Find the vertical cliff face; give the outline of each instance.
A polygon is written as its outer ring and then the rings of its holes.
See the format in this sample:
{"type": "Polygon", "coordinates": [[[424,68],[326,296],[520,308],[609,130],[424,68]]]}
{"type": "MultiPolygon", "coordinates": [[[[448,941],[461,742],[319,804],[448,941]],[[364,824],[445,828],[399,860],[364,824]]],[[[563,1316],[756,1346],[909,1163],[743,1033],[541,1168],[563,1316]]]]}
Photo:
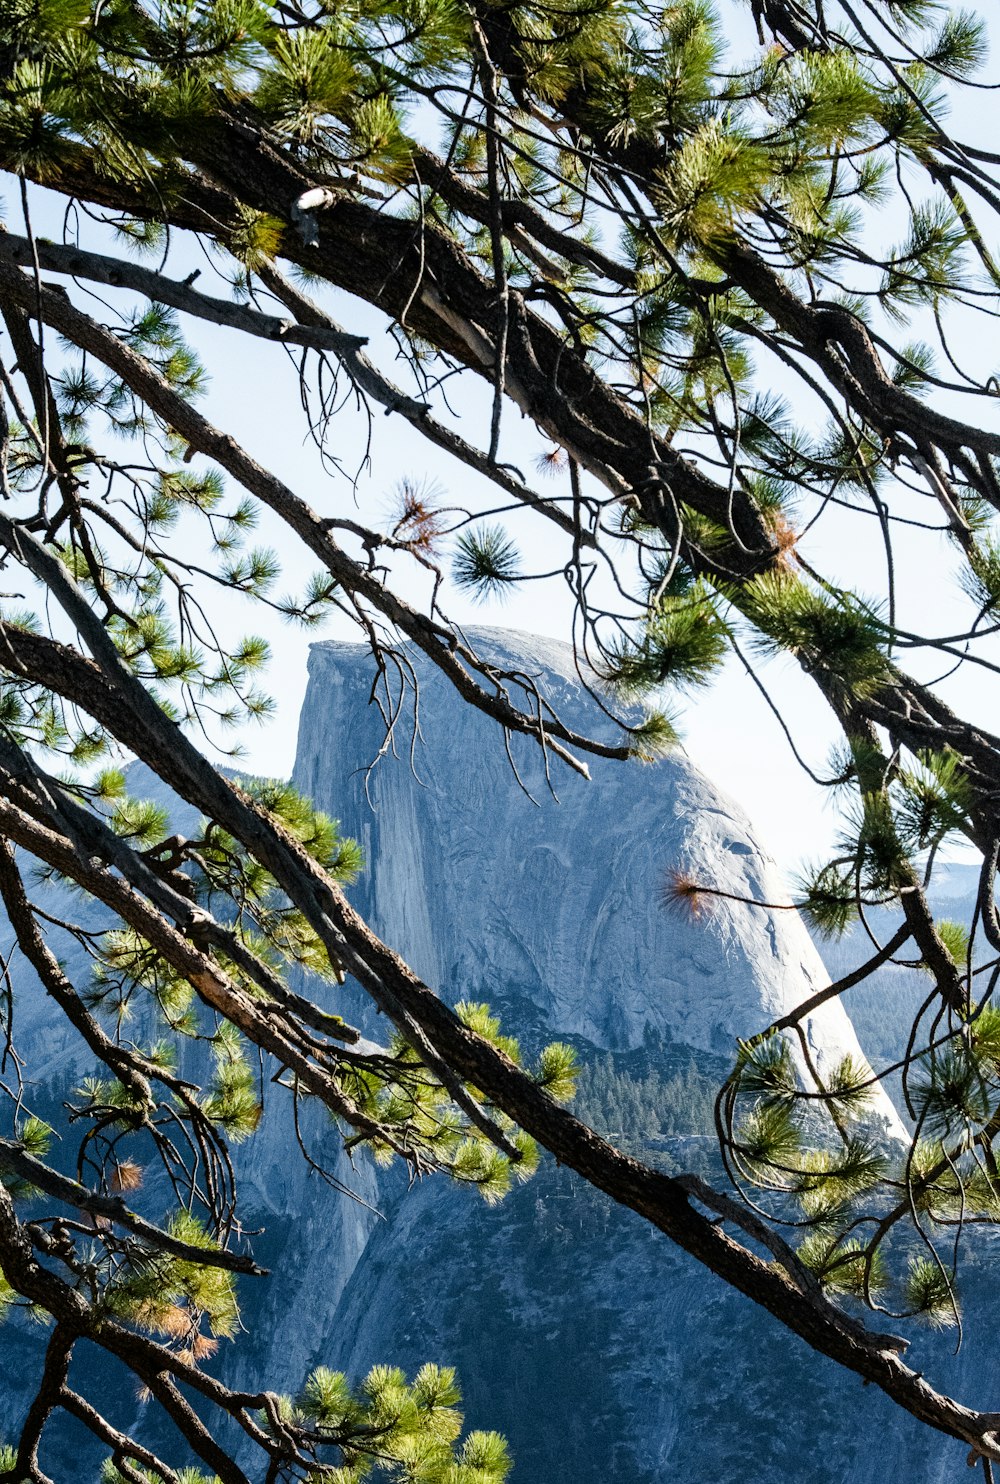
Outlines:
{"type": "MultiPolygon", "coordinates": [[[[514,739],[513,764],[494,725],[470,709],[417,657],[418,704],[405,696],[392,747],[385,751],[383,715],[371,704],[371,661],[359,646],[320,643],[312,650],[310,683],[301,722],[295,781],[364,843],[366,869],[352,896],[376,927],[446,998],[486,999],[530,1040],[569,1035],[605,1078],[650,1078],[676,1103],[680,1085],[715,1089],[737,1042],[830,981],[796,914],[720,900],[701,917],[665,909],[663,882],[675,870],[740,897],[781,902],[783,885],[742,811],[713,787],[681,751],[650,768],[592,759],[589,783],[553,761],[550,791],[539,751],[514,739]]],[[[495,1211],[438,1180],[404,1191],[383,1180],[380,1197],[386,1220],[376,1225],[331,1318],[325,1353],[356,1374],[386,1356],[412,1368],[426,1358],[458,1364],[471,1423],[506,1430],[516,1455],[516,1484],[578,1484],[733,1478],[747,1484],[879,1484],[893,1468],[928,1484],[951,1456],[945,1443],[931,1459],[919,1428],[902,1425],[886,1402],[811,1353],[639,1222],[562,1172],[548,1168],[495,1211]],[[858,1449],[861,1433],[880,1440],[877,1448],[858,1449]]],[[[506,670],[532,677],[561,717],[583,731],[602,726],[565,647],[518,634],[482,630],[469,636],[506,670]]],[[[648,1107],[640,1129],[624,1126],[593,1082],[585,1113],[668,1168],[710,1157],[712,1141],[693,1104],[671,1123],[689,1137],[652,1132],[648,1107]]],[[[840,1005],[829,1005],[808,1024],[812,1053],[821,1068],[860,1048],[840,1005]]],[[[886,1099],[879,1106],[889,1137],[900,1127],[886,1099]]]]}
{"type": "MultiPolygon", "coordinates": [[[[674,871],[734,896],[768,902],[787,900],[787,890],[740,807],[716,790],[681,750],[649,766],[589,758],[590,782],[550,759],[551,789],[537,745],[512,740],[513,766],[496,724],[465,704],[428,662],[413,657],[419,681],[416,738],[411,696],[405,696],[392,750],[379,757],[385,722],[370,704],[371,660],[365,647],[326,642],[313,647],[295,771],[295,782],[363,841],[367,866],[354,898],[384,936],[444,995],[519,1006],[541,1018],[548,1034],[577,1034],[598,1047],[627,1052],[653,1037],[729,1059],[739,1037],[747,1037],[830,981],[797,914],[716,898],[695,913],[669,909],[664,892],[674,871]]],[[[469,630],[469,639],[508,671],[531,677],[565,722],[593,735],[608,725],[577,677],[569,646],[509,631],[469,630]]],[[[839,1004],[831,1003],[808,1021],[809,1041],[820,1068],[860,1051],[851,1024],[839,1004]]],[[[892,1124],[893,1109],[883,1100],[879,1111],[892,1124]]]]}

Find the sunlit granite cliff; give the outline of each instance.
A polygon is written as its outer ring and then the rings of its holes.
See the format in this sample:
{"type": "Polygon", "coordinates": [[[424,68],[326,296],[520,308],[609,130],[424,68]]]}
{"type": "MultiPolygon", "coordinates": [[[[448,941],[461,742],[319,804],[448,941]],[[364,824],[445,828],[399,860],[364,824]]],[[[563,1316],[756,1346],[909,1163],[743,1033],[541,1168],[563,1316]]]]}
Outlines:
{"type": "MultiPolygon", "coordinates": [[[[651,767],[588,757],[589,781],[549,757],[550,789],[538,745],[518,736],[511,741],[516,773],[495,723],[465,704],[429,662],[415,657],[419,686],[419,735],[413,746],[412,710],[404,703],[391,753],[378,757],[386,729],[378,707],[366,704],[372,687],[371,658],[364,646],[327,642],[313,646],[294,777],[298,785],[361,839],[368,867],[353,898],[386,938],[446,997],[482,997],[543,1019],[547,1034],[574,1034],[613,1052],[635,1049],[651,1036],[731,1059],[738,1038],[748,1036],[830,981],[798,915],[718,899],[704,914],[669,911],[663,900],[671,871],[737,896],[771,902],[788,894],[743,811],[714,787],[680,749],[651,767]]],[[[592,735],[610,734],[608,724],[579,681],[569,646],[513,631],[470,629],[468,639],[505,670],[530,675],[566,723],[592,735]]],[[[836,1001],[808,1021],[809,1041],[820,1066],[859,1049],[849,1020],[836,1001]]]]}

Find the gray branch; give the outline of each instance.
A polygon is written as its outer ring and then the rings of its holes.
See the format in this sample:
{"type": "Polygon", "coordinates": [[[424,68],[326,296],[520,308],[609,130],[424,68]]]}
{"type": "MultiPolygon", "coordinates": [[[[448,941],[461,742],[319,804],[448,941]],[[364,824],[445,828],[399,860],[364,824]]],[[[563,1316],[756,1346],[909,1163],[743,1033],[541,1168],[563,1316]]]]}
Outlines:
{"type": "Polygon", "coordinates": [[[0,1169],[15,1175],[54,1199],[94,1218],[121,1226],[151,1246],[184,1260],[255,1276],[262,1276],[268,1271],[260,1267],[249,1257],[213,1248],[196,1247],[177,1238],[132,1211],[120,1196],[103,1195],[54,1170],[27,1152],[22,1145],[0,1136],[0,1169]]]}
{"type": "MultiPolygon", "coordinates": [[[[137,264],[70,246],[59,245],[44,239],[37,239],[35,244],[41,270],[85,279],[114,288],[135,291],[154,302],[164,304],[207,321],[274,342],[299,345],[340,355],[356,351],[367,343],[366,339],[323,324],[307,325],[263,313],[248,306],[206,295],[194,288],[189,280],[177,281],[137,264]]],[[[8,259],[22,267],[32,266],[32,246],[27,238],[0,229],[0,246],[8,259]]]]}

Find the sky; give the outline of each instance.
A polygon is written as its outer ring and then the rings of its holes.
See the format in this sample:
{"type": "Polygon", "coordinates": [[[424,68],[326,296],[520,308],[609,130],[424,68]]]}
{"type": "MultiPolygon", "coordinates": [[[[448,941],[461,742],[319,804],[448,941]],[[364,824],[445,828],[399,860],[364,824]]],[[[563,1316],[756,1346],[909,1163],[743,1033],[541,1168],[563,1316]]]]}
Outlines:
{"type": "MultiPolygon", "coordinates": [[[[345,409],[334,425],[329,445],[343,462],[343,476],[323,471],[305,435],[296,382],[281,350],[259,341],[248,354],[232,333],[199,328],[197,338],[214,373],[205,411],[233,432],[321,513],[388,512],[399,481],[405,477],[436,485],[441,503],[492,508],[499,500],[493,487],[437,452],[404,423],[376,409],[372,420],[370,466],[361,470],[368,422],[345,409]]],[[[710,778],[744,807],[777,862],[790,873],[826,854],[838,828],[836,806],[796,762],[777,720],[739,662],[732,659],[712,686],[680,697],[681,734],[688,753],[710,778]]],[[[275,720],[246,734],[247,766],[266,773],[286,774],[294,754],[295,721],[305,686],[308,645],[314,637],[359,637],[344,623],[333,623],[319,635],[284,624],[269,630],[276,656],[268,679],[279,704],[275,720]]],[[[900,619],[951,634],[968,622],[968,607],[953,580],[958,558],[946,539],[897,532],[901,560],[900,619]]],[[[503,602],[476,603],[454,588],[446,594],[445,609],[458,622],[497,624],[564,639],[570,634],[571,606],[564,583],[560,579],[523,584],[503,602]]],[[[800,754],[822,776],[839,733],[819,692],[790,658],[767,661],[760,673],[790,726],[800,754]]],[[[826,572],[873,595],[883,588],[882,549],[876,521],[858,514],[832,511],[813,542],[826,572]]],[[[542,444],[515,407],[506,408],[500,456],[521,467],[531,482],[545,488],[533,465],[542,444]]],[[[527,554],[532,536],[532,565],[541,571],[566,557],[545,523],[532,518],[507,520],[512,535],[527,554]]],[[[386,366],[387,337],[377,315],[333,293],[330,305],[344,327],[371,334],[370,352],[386,366]]],[[[480,441],[488,428],[489,390],[470,380],[462,392],[465,436],[480,441]]],[[[944,688],[952,701],[975,714],[982,711],[984,672],[971,672],[944,688]]],[[[426,594],[426,582],[408,587],[414,600],[426,594]]]]}
{"type": "MultiPolygon", "coordinates": [[[[398,482],[407,477],[436,486],[442,503],[492,507],[499,503],[494,487],[445,458],[401,421],[374,411],[370,466],[353,482],[362,457],[368,425],[345,409],[335,426],[330,445],[343,462],[343,477],[322,470],[305,436],[297,386],[281,350],[261,342],[249,354],[218,331],[219,357],[209,354],[208,339],[199,329],[198,340],[214,373],[204,411],[239,437],[320,513],[351,514],[390,511],[398,482]]],[[[681,734],[692,759],[722,788],[744,806],[779,862],[821,854],[836,826],[815,786],[794,763],[778,724],[738,663],[730,663],[713,687],[681,699],[681,734]]],[[[267,774],[287,774],[294,756],[295,723],[305,688],[308,647],[315,638],[360,638],[345,620],[334,620],[319,633],[284,624],[266,628],[275,652],[267,683],[278,704],[276,718],[245,733],[246,767],[267,774]]],[[[525,583],[505,600],[478,603],[453,588],[443,602],[449,616],[461,623],[493,624],[565,639],[570,637],[571,601],[561,577],[550,582],[525,583]]],[[[791,698],[800,743],[808,759],[821,770],[835,732],[811,683],[803,683],[793,664],[780,661],[767,668],[777,696],[791,698]]],[[[545,522],[507,519],[511,534],[539,570],[566,559],[562,539],[555,543],[545,522]],[[529,547],[529,524],[536,544],[529,547]]],[[[532,481],[539,442],[515,408],[506,409],[502,457],[517,464],[532,481]]],[[[488,425],[488,392],[469,388],[465,434],[480,439],[488,425]]],[[[352,331],[375,317],[342,302],[338,318],[352,331]]],[[[372,353],[384,350],[384,335],[372,324],[372,353]]],[[[427,582],[406,584],[415,601],[426,594],[427,582]]],[[[287,570],[288,586],[293,586],[294,560],[287,570]]],[[[257,534],[263,539],[270,533],[265,523],[257,534]]]]}
{"type": "MultiPolygon", "coordinates": [[[[330,443],[346,471],[339,477],[323,470],[306,438],[296,382],[280,348],[256,342],[250,353],[222,330],[207,337],[199,326],[198,341],[214,374],[204,411],[240,438],[321,514],[389,511],[398,482],[405,476],[437,486],[441,503],[491,507],[499,502],[493,486],[446,459],[401,421],[374,411],[370,463],[353,482],[363,457],[367,423],[346,408],[333,427],[330,443]]],[[[836,806],[795,761],[777,720],[741,665],[733,659],[711,687],[680,697],[681,732],[686,750],[706,774],[744,807],[777,862],[789,871],[824,855],[837,831],[836,806]]],[[[295,723],[305,686],[308,643],[320,637],[359,637],[345,622],[335,622],[318,634],[282,623],[267,630],[276,654],[267,682],[279,705],[275,720],[245,733],[247,767],[268,774],[287,774],[294,755],[295,723]]],[[[939,632],[950,633],[967,621],[967,607],[949,579],[959,563],[944,539],[910,539],[904,532],[899,546],[913,549],[911,560],[900,565],[914,574],[899,596],[902,622],[937,623],[939,632]]],[[[443,602],[449,616],[463,623],[496,624],[565,639],[570,634],[571,605],[562,579],[524,584],[503,601],[476,603],[453,588],[443,602]]],[[[798,750],[816,772],[823,776],[838,731],[818,691],[790,658],[767,662],[761,674],[792,730],[798,750]]],[[[825,570],[870,594],[882,590],[882,551],[876,522],[858,515],[832,512],[817,542],[825,570]]],[[[540,443],[514,407],[506,409],[501,454],[541,487],[533,466],[540,443]]],[[[532,565],[540,570],[565,559],[564,547],[554,543],[547,524],[533,519],[506,521],[515,539],[527,554],[529,525],[533,530],[532,565]]],[[[371,331],[371,351],[385,364],[386,337],[375,317],[337,294],[336,315],[347,328],[371,331]]],[[[465,436],[481,440],[488,426],[489,392],[474,386],[465,391],[465,436]]],[[[964,677],[951,687],[952,700],[978,711],[983,673],[964,677]]],[[[414,600],[426,594],[426,581],[407,585],[414,600]]]]}
{"type": "MultiPolygon", "coordinates": [[[[426,481],[443,504],[484,510],[500,503],[495,487],[441,455],[401,420],[375,410],[370,425],[348,394],[328,433],[328,450],[340,463],[340,472],[323,466],[307,434],[295,368],[283,348],[181,317],[212,378],[200,410],[233,435],[322,515],[354,516],[376,526],[391,509],[400,480],[426,481]]],[[[837,817],[828,795],[798,765],[774,716],[738,661],[732,660],[712,687],[681,698],[681,727],[685,748],[707,775],[744,807],[779,865],[790,871],[825,854],[837,830],[837,817]]],[[[239,616],[219,598],[220,621],[263,632],[272,644],[273,661],[263,683],[276,700],[276,715],[264,725],[244,731],[242,768],[269,775],[288,775],[294,758],[296,723],[305,687],[309,643],[318,638],[358,638],[344,619],[330,623],[320,632],[303,630],[241,606],[239,616]]],[[[900,530],[900,621],[950,634],[966,624],[968,609],[952,579],[958,560],[944,539],[900,530]]],[[[562,579],[524,584],[504,602],[477,603],[455,589],[446,594],[445,609],[456,621],[495,624],[568,639],[572,612],[562,579]]],[[[884,589],[881,548],[875,519],[831,510],[810,541],[827,574],[874,596],[884,589]]],[[[797,748],[816,773],[824,774],[836,730],[818,692],[789,659],[767,663],[760,673],[793,732],[797,748]]],[[[324,301],[346,329],[370,335],[369,354],[392,375],[395,347],[379,314],[332,290],[324,301]]],[[[520,467],[530,483],[543,486],[534,464],[545,445],[514,407],[505,409],[500,457],[520,467]]],[[[487,441],[490,391],[469,377],[447,388],[465,437],[480,444],[487,441]]],[[[546,524],[529,515],[508,521],[511,533],[536,571],[560,565],[566,555],[546,524]]],[[[991,677],[971,669],[944,687],[947,698],[991,725],[996,708],[991,677]]],[[[254,540],[275,546],[285,565],[280,592],[299,585],[310,568],[306,554],[265,514],[254,540]]],[[[199,250],[180,239],[171,255],[169,270],[176,278],[201,265],[198,287],[211,294],[224,291],[199,250]]],[[[57,239],[62,235],[64,203],[33,187],[30,194],[35,230],[57,239]]],[[[979,329],[959,328],[961,353],[993,356],[979,329]]],[[[426,597],[427,579],[407,579],[403,589],[415,602],[426,597]]],[[[16,198],[8,193],[7,218],[12,231],[21,229],[16,198]]],[[[878,229],[898,240],[901,223],[890,214],[878,229]]],[[[83,244],[100,248],[98,230],[86,223],[83,244]]],[[[967,120],[981,130],[985,113],[967,120]]],[[[927,678],[935,666],[916,667],[927,678]]]]}

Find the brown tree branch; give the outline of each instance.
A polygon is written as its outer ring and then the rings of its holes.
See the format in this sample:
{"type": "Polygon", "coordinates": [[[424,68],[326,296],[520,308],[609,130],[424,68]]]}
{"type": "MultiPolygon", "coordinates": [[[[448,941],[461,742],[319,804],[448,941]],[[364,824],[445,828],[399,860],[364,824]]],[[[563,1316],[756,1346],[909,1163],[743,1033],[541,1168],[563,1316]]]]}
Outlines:
{"type": "MultiPolygon", "coordinates": [[[[613,1148],[550,1098],[503,1054],[461,1023],[389,948],[377,939],[301,847],[196,754],[160,712],[155,731],[136,725],[128,691],[139,685],[129,677],[130,687],[117,697],[117,735],[141,757],[154,760],[181,795],[218,820],[259,857],[294,900],[301,902],[317,932],[383,1008],[396,1018],[400,1010],[421,1028],[437,1050],[464,1079],[488,1093],[492,1101],[572,1169],[623,1204],[631,1207],[709,1268],[774,1315],[813,1346],[878,1385],[915,1416],[999,1459],[1000,1447],[991,1438],[997,1419],[971,1410],[937,1392],[897,1359],[894,1341],[870,1335],[825,1299],[817,1301],[695,1211],[681,1185],[613,1148]]],[[[93,890],[130,921],[134,915],[121,887],[98,880],[93,866],[84,869],[63,846],[47,840],[13,816],[10,806],[0,805],[0,829],[23,835],[23,843],[93,890]]]]}
{"type": "Polygon", "coordinates": [[[120,1196],[101,1194],[54,1170],[13,1141],[0,1137],[0,1169],[16,1175],[47,1195],[100,1221],[115,1224],[130,1232],[148,1246],[184,1260],[251,1276],[265,1276],[268,1270],[259,1267],[250,1257],[213,1248],[195,1247],[173,1236],[131,1210],[120,1196]]]}

